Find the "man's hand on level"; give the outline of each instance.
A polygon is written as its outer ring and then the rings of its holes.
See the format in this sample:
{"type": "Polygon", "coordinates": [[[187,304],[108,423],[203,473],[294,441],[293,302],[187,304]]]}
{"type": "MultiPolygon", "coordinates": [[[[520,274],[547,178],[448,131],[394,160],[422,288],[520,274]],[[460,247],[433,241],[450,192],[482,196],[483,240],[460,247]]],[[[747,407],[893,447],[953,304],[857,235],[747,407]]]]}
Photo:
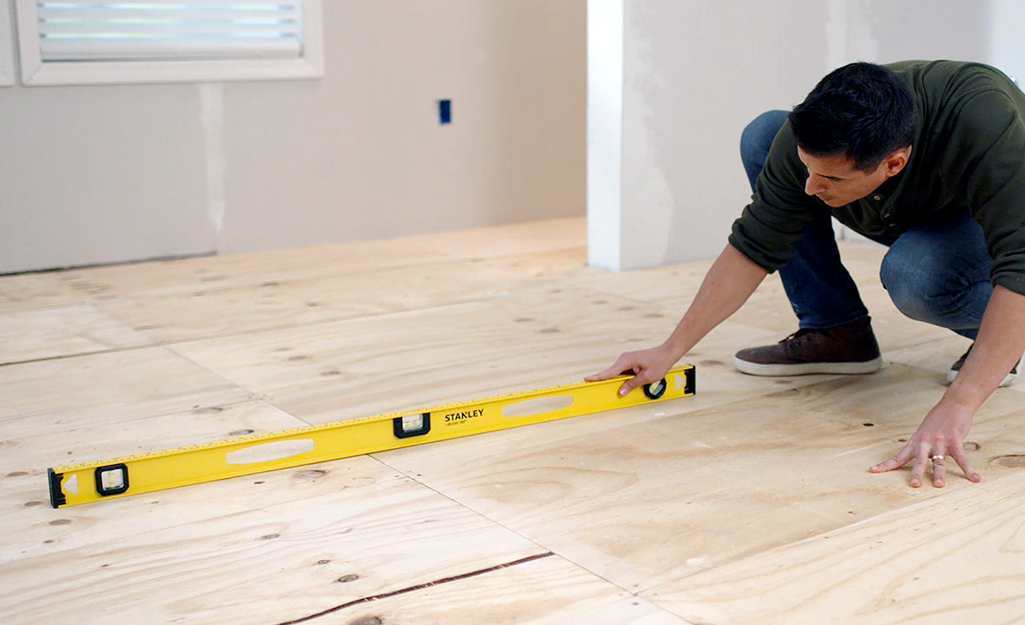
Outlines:
{"type": "Polygon", "coordinates": [[[633,374],[633,377],[625,381],[621,386],[618,392],[620,396],[624,396],[635,388],[658,381],[663,378],[668,371],[678,359],[665,344],[644,350],[623,353],[611,367],[585,378],[589,382],[609,379],[625,373],[633,374]]]}

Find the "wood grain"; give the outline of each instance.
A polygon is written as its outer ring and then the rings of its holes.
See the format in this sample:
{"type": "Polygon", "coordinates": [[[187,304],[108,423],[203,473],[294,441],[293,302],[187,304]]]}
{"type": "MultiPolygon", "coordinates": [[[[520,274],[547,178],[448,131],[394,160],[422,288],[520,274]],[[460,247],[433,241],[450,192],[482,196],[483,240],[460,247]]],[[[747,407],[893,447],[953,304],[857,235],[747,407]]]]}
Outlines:
{"type": "Polygon", "coordinates": [[[84,354],[143,346],[152,343],[149,339],[120,321],[88,304],[48,308],[0,315],[0,364],[84,354]]]}
{"type": "MultiPolygon", "coordinates": [[[[880,625],[903,624],[1025,623],[1025,502],[980,489],[962,489],[828,533],[771,550],[645,593],[650,600],[695,623],[784,623],[791,625],[831,622],[880,625]]],[[[1001,478],[992,485],[1020,492],[1025,484],[1021,473],[1001,478]]]]}
{"type": "Polygon", "coordinates": [[[876,375],[770,378],[741,375],[730,364],[737,349],[777,341],[797,327],[777,276],[770,276],[742,309],[695,347],[685,360],[697,366],[698,396],[394,451],[52,510],[46,503],[45,468],[59,464],[420,407],[574,381],[608,366],[620,352],[654,346],[671,331],[701,282],[708,260],[617,274],[586,267],[582,218],[258,254],[186,259],[0,277],[0,578],[3,623],[309,623],[322,625],[560,623],[663,625],[755,623],[1023,623],[1022,525],[1025,485],[1024,385],[995,392],[976,417],[966,445],[985,481],[971,485],[953,465],[946,489],[908,487],[908,469],[873,476],[866,468],[896,452],[942,393],[945,370],[967,347],[963,338],[901,317],[878,282],[879,246],[840,242],[841,251],[869,306],[886,364],[876,375]]]}
{"type": "MultiPolygon", "coordinates": [[[[408,479],[388,475],[379,469],[374,480],[355,488],[320,489],[318,496],[302,498],[285,497],[285,502],[264,506],[238,505],[222,495],[219,515],[183,523],[175,517],[183,511],[180,505],[149,505],[164,514],[167,523],[144,533],[134,526],[137,511],[147,506],[148,496],[93,512],[93,529],[106,533],[106,539],[44,555],[30,555],[0,564],[0,606],[6,623],[241,623],[277,623],[351,601],[545,552],[528,541],[408,479]]],[[[202,486],[190,501],[205,500],[202,486]]]]}
{"type": "Polygon", "coordinates": [[[31,273],[0,276],[0,315],[52,308],[59,308],[83,303],[81,296],[70,286],[64,283],[53,273],[31,273]]]}
{"type": "Polygon", "coordinates": [[[0,367],[0,386],[5,401],[0,402],[0,440],[73,429],[89,423],[105,422],[114,423],[147,415],[164,414],[227,404],[253,398],[250,392],[164,348],[145,348],[10,365],[0,367]]]}
{"type": "MultiPolygon", "coordinates": [[[[523,433],[494,433],[496,444],[458,439],[427,448],[410,448],[375,455],[383,461],[623,587],[642,589],[827,531],[929,498],[976,487],[953,474],[946,490],[908,488],[906,470],[883,475],[868,474],[868,467],[896,452],[924,415],[922,407],[939,398],[939,389],[928,373],[895,365],[872,377],[842,377],[678,415],[665,403],[666,415],[591,431],[587,422],[577,428],[578,436],[559,435],[549,442],[546,430],[574,425],[567,423],[532,426],[533,442],[523,433]],[[502,439],[515,436],[516,444],[502,444],[502,439]]],[[[1008,431],[1020,418],[1018,395],[1001,392],[979,416],[971,441],[980,447],[971,456],[988,476],[1014,470],[1013,466],[987,466],[987,459],[1017,457],[1025,451],[1025,436],[1008,431]]]]}

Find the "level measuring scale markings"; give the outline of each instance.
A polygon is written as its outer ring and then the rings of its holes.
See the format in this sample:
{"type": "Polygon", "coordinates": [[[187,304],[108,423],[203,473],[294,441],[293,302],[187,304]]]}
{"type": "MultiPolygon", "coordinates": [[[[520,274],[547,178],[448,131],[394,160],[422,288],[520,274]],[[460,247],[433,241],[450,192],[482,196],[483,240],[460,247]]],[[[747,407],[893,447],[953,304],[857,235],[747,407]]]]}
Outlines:
{"type": "Polygon", "coordinates": [[[671,369],[663,379],[621,398],[616,391],[628,375],[597,382],[583,382],[442,405],[414,411],[391,413],[269,433],[244,436],[231,439],[48,469],[50,500],[54,508],[305,465],[527,425],[693,395],[695,391],[695,369],[690,364],[671,369]]]}

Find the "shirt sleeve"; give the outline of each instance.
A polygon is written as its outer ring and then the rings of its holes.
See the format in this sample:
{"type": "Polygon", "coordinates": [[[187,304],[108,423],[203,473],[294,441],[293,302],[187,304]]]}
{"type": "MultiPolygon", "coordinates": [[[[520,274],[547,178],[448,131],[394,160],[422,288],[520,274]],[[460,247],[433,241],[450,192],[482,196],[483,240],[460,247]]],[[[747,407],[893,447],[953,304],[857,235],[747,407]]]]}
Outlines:
{"type": "Polygon", "coordinates": [[[958,159],[959,167],[949,173],[957,178],[946,181],[949,185],[962,187],[974,218],[982,227],[989,255],[992,259],[991,276],[992,283],[1025,295],[1025,125],[1019,105],[1007,93],[994,89],[980,93],[967,102],[955,121],[964,128],[954,135],[957,139],[947,148],[964,157],[958,159]]]}

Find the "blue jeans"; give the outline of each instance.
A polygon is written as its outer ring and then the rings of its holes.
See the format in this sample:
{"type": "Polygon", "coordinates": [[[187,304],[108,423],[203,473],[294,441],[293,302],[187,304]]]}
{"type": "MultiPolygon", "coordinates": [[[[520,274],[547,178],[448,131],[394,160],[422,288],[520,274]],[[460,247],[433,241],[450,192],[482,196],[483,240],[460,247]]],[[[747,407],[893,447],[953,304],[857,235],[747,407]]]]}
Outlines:
{"type": "MultiPolygon", "coordinates": [[[[946,328],[974,340],[993,289],[989,277],[991,260],[987,252],[981,227],[973,220],[966,208],[943,218],[914,226],[896,237],[869,237],[889,247],[880,267],[880,279],[896,307],[908,317],[946,328]]],[[[801,328],[818,329],[832,327],[866,317],[868,313],[855,284],[840,259],[829,210],[824,206],[821,214],[809,224],[795,246],[793,255],[779,271],[782,281],[801,328]]],[[[769,111],[759,116],[745,128],[741,138],[741,158],[753,190],[775,135],[786,120],[787,111],[769,111]]]]}

